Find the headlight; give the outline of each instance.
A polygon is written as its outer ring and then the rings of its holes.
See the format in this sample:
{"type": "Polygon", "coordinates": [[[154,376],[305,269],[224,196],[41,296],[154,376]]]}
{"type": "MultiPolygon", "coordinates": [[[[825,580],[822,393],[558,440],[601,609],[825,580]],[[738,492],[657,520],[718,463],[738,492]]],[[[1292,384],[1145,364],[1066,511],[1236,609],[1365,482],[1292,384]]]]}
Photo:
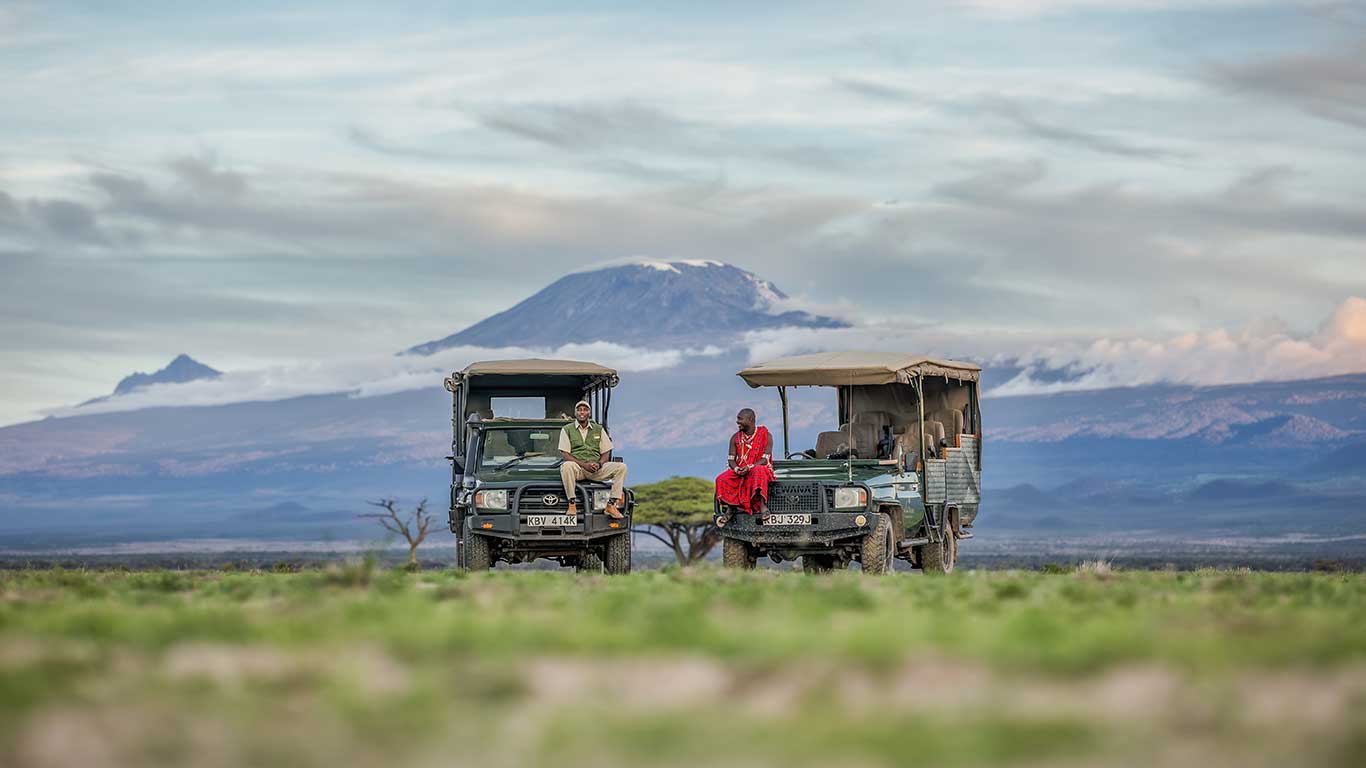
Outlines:
{"type": "Polygon", "coordinates": [[[479,508],[507,510],[508,506],[508,492],[505,488],[500,490],[482,490],[475,493],[475,506],[479,508]]]}
{"type": "Polygon", "coordinates": [[[845,508],[861,508],[866,506],[867,498],[867,493],[865,489],[859,488],[845,487],[847,488],[837,488],[834,492],[834,507],[838,509],[845,508]]]}
{"type": "Polygon", "coordinates": [[[595,490],[593,493],[593,510],[600,511],[604,510],[611,499],[610,490],[595,490]]]}

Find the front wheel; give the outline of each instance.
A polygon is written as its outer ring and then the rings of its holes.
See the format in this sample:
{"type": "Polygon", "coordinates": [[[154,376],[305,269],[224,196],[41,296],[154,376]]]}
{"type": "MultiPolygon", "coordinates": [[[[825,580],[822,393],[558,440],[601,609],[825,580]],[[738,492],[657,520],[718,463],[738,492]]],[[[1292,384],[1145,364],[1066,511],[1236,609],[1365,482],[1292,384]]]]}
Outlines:
{"type": "Polygon", "coordinates": [[[467,572],[487,571],[492,565],[492,549],[490,540],[486,537],[472,533],[467,535],[464,547],[464,567],[467,572]]]}
{"type": "Polygon", "coordinates": [[[879,513],[873,529],[864,538],[861,545],[861,556],[864,573],[870,575],[884,575],[892,572],[895,554],[891,518],[887,513],[879,513]]]}
{"type": "Polygon", "coordinates": [[[734,568],[747,570],[755,568],[757,559],[753,554],[749,545],[743,541],[731,538],[723,538],[723,566],[727,568],[734,568]]]}
{"type": "Polygon", "coordinates": [[[610,575],[621,575],[631,573],[631,559],[632,555],[630,533],[622,533],[610,538],[607,543],[604,564],[606,573],[610,575]]]}

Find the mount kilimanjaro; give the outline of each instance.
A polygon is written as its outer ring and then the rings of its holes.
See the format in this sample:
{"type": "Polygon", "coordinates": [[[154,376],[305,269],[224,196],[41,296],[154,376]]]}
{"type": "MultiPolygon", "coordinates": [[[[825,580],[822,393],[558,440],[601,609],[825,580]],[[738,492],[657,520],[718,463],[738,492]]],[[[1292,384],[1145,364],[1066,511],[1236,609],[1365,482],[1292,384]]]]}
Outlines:
{"type": "Polygon", "coordinates": [[[719,262],[691,260],[667,262],[645,261],[568,274],[515,306],[444,338],[413,347],[406,352],[425,356],[452,347],[555,347],[574,342],[608,341],[638,347],[701,345],[732,338],[745,331],[784,327],[835,328],[848,326],[839,320],[781,307],[790,298],[770,282],[740,268],[719,262]]]}

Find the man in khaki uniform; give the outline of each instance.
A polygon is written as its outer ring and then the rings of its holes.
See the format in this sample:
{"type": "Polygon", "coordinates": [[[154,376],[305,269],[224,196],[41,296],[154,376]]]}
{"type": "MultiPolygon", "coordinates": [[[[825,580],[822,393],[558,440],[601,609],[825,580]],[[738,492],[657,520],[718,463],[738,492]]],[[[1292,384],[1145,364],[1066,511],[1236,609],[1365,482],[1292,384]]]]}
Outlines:
{"type": "Polygon", "coordinates": [[[611,518],[620,519],[624,517],[618,508],[624,505],[624,486],[627,470],[622,462],[606,462],[612,448],[611,438],[603,427],[590,420],[591,406],[587,401],[579,401],[575,407],[575,422],[567,425],[561,431],[558,448],[564,460],[561,466],[561,476],[569,503],[568,514],[577,515],[576,481],[588,479],[601,481],[612,480],[611,493],[605,512],[611,518]]]}

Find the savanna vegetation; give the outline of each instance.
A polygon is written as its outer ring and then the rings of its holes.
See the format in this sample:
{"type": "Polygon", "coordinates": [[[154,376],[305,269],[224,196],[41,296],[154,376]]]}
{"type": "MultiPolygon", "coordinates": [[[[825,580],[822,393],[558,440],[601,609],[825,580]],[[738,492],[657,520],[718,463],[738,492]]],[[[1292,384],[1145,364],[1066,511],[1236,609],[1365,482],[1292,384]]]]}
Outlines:
{"type": "Polygon", "coordinates": [[[669,547],[678,565],[687,566],[703,561],[720,541],[720,534],[713,521],[715,488],[713,482],[694,477],[675,477],[662,481],[634,487],[638,505],[633,516],[633,528],[637,534],[650,537],[669,547]]]}
{"type": "Polygon", "coordinates": [[[906,573],[873,580],[855,572],[816,577],[776,570],[736,573],[703,566],[611,577],[555,571],[496,572],[470,577],[452,571],[383,570],[359,563],[294,573],[52,570],[0,572],[0,763],[13,766],[280,765],[899,765],[904,764],[1357,765],[1366,744],[1366,578],[1359,574],[1272,574],[1249,572],[1111,572],[1103,566],[1053,572],[964,572],[937,579],[906,573]]]}

